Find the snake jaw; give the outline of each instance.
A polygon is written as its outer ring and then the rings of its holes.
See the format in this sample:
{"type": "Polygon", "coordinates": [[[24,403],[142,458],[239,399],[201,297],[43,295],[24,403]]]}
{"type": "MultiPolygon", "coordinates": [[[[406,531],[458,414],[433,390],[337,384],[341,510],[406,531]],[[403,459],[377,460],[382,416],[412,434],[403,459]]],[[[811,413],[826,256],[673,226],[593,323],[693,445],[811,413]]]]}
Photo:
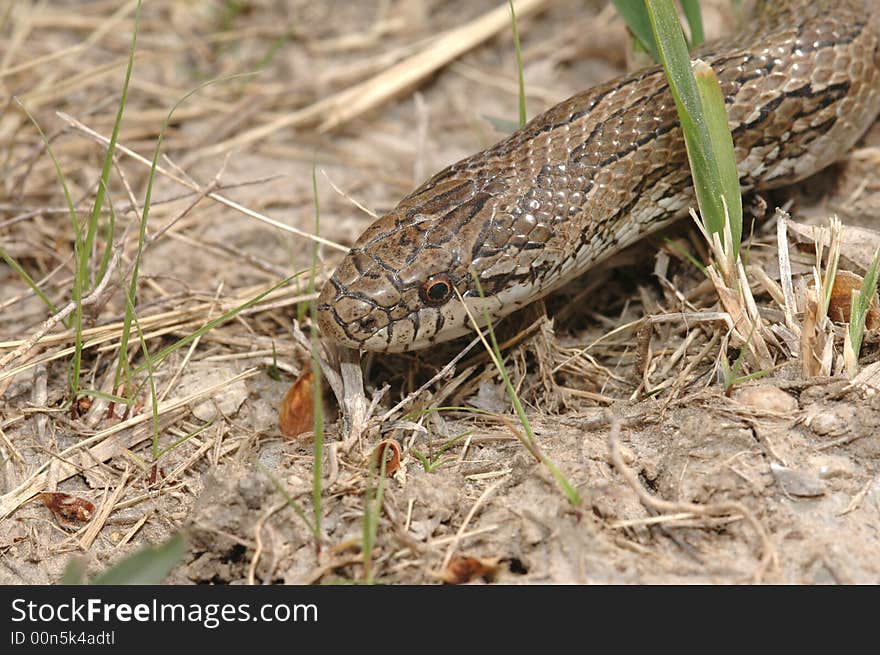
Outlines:
{"type": "Polygon", "coordinates": [[[467,325],[454,326],[447,323],[450,317],[448,307],[415,307],[412,311],[394,307],[390,311],[374,307],[368,310],[349,296],[340,296],[332,281],[328,281],[320,294],[318,309],[318,325],[323,338],[350,348],[378,352],[403,352],[426,348],[436,343],[460,336],[468,331],[467,325]],[[362,312],[361,316],[351,312],[351,308],[362,312]],[[441,327],[444,334],[439,334],[441,327]]]}
{"type": "MultiPolygon", "coordinates": [[[[447,273],[452,263],[449,251],[429,250],[417,258],[397,261],[393,246],[406,237],[405,230],[394,230],[394,216],[387,216],[378,220],[371,231],[358,240],[322,289],[318,302],[318,325],[324,339],[352,348],[382,352],[399,352],[427,347],[434,343],[452,338],[447,331],[455,321],[449,309],[454,294],[453,286],[462,292],[461,279],[447,273]]],[[[467,330],[458,330],[455,336],[467,330]]]]}
{"type": "MultiPolygon", "coordinates": [[[[466,314],[455,296],[437,307],[425,302],[420,286],[414,286],[398,294],[395,302],[382,306],[376,300],[377,288],[364,289],[373,282],[370,278],[355,281],[343,286],[335,276],[324,285],[318,300],[318,327],[324,339],[352,348],[377,352],[403,352],[427,348],[436,343],[454,338],[468,332],[466,314]]],[[[386,288],[378,292],[380,296],[384,294],[386,301],[391,294],[386,288]]],[[[437,276],[425,276],[429,283],[437,276]]]]}
{"type": "Polygon", "coordinates": [[[324,340],[348,347],[357,349],[361,347],[361,342],[352,337],[349,333],[347,321],[342,318],[334,305],[339,297],[333,279],[327,281],[322,289],[318,299],[317,314],[317,321],[320,334],[324,340]]]}
{"type": "Polygon", "coordinates": [[[422,350],[467,334],[473,330],[474,321],[483,328],[487,319],[495,321],[523,306],[536,292],[534,283],[524,281],[503,286],[497,290],[483,289],[482,297],[473,286],[469,276],[449,277],[445,274],[425,274],[422,282],[404,290],[395,297],[386,286],[375,284],[376,278],[367,274],[343,284],[336,275],[344,275],[350,264],[344,261],[321,291],[318,301],[318,327],[324,339],[350,348],[368,351],[392,353],[422,350]],[[425,301],[424,289],[441,277],[454,285],[455,289],[448,301],[438,306],[425,301]],[[388,306],[380,306],[376,297],[383,298],[388,306]],[[393,295],[396,302],[389,302],[393,295]]]}
{"type": "Polygon", "coordinates": [[[481,299],[471,287],[471,280],[467,274],[448,272],[441,267],[448,259],[426,257],[397,268],[397,275],[390,276],[385,261],[379,260],[375,249],[367,256],[356,243],[322,288],[318,300],[318,326],[323,339],[351,348],[377,352],[404,352],[423,349],[464,335],[471,330],[471,321],[458,296],[463,296],[471,313],[482,323],[485,308],[493,319],[506,312],[503,299],[490,296],[481,299]],[[437,284],[448,285],[441,297],[437,296],[437,284]]]}

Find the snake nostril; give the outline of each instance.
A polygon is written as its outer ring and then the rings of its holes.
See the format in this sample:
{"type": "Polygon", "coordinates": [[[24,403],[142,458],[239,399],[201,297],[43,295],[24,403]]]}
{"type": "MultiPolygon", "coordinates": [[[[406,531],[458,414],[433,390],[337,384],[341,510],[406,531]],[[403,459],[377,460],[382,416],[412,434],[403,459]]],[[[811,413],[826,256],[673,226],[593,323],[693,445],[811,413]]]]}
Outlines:
{"type": "Polygon", "coordinates": [[[362,319],[358,322],[359,327],[366,332],[375,332],[378,325],[377,321],[375,317],[370,316],[362,319]]]}

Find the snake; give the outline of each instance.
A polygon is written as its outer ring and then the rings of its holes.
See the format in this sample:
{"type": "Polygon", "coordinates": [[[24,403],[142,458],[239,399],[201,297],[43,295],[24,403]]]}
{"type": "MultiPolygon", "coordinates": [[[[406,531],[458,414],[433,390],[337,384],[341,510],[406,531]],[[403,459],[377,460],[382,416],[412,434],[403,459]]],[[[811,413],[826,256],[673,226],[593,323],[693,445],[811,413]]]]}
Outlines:
{"type": "MultiPolygon", "coordinates": [[[[612,79],[562,101],[498,143],[439,171],[365,229],[325,283],[317,300],[317,323],[324,341],[363,351],[400,352],[423,349],[462,336],[485,322],[497,320],[553,291],[629,245],[683,217],[696,202],[685,144],[674,100],[661,66],[652,66],[612,79]]],[[[798,182],[842,158],[870,128],[880,109],[880,9],[876,0],[756,0],[750,19],[736,35],[705,43],[691,54],[712,66],[723,92],[742,192],[768,190],[798,182]]]]}

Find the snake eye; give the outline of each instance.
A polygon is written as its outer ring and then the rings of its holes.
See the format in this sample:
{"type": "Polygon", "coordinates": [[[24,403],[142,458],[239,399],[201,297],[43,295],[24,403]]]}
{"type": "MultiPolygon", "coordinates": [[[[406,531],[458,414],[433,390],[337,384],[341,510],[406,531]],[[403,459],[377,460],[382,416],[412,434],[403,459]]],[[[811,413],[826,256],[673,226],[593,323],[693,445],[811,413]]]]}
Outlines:
{"type": "Polygon", "coordinates": [[[419,296],[424,303],[430,306],[440,306],[451,298],[453,290],[453,286],[451,281],[446,274],[440,274],[429,277],[419,290],[419,296]]]}

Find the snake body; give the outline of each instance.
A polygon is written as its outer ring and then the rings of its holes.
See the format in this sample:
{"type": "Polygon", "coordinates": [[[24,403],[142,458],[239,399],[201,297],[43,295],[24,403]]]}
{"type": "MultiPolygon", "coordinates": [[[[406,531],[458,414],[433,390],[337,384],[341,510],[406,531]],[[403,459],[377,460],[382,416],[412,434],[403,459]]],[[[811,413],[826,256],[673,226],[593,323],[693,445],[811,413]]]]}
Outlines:
{"type": "MultiPolygon", "coordinates": [[[[541,297],[626,246],[686,214],[695,203],[687,156],[675,106],[662,69],[654,66],[604,83],[556,105],[504,140],[437,173],[366,229],[325,285],[318,300],[319,324],[323,337],[352,348],[388,352],[420,349],[465,334],[471,328],[459,294],[478,318],[485,307],[495,320],[541,297]],[[474,283],[471,271],[479,275],[482,296],[474,283]]],[[[747,29],[734,37],[708,44],[693,54],[713,66],[724,94],[742,189],[769,189],[799,181],[841,158],[867,130],[880,111],[880,21],[874,0],[809,0],[760,3],[747,29]]]]}

